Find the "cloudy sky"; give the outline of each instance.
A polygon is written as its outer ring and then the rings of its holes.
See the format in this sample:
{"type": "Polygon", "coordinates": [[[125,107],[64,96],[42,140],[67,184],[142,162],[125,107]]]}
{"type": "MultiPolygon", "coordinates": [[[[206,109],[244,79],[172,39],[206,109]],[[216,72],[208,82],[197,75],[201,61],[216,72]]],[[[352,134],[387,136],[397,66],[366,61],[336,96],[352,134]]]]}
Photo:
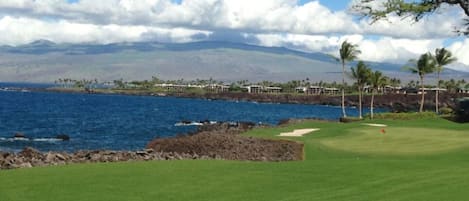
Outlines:
{"type": "Polygon", "coordinates": [[[246,43],[265,46],[280,46],[310,52],[320,52],[336,54],[339,44],[345,40],[358,44],[362,52],[360,59],[372,61],[382,61],[402,63],[423,53],[441,47],[446,47],[452,51],[463,65],[455,65],[451,68],[469,71],[469,38],[459,37],[454,33],[455,27],[461,27],[464,13],[456,7],[443,7],[435,14],[417,23],[412,23],[408,19],[392,18],[372,24],[368,20],[354,16],[350,7],[355,0],[208,0],[0,0],[0,45],[10,45],[15,46],[32,42],[41,38],[58,43],[97,43],[102,44],[119,42],[148,41],[173,42],[178,43],[208,40],[219,40],[246,43]]]}

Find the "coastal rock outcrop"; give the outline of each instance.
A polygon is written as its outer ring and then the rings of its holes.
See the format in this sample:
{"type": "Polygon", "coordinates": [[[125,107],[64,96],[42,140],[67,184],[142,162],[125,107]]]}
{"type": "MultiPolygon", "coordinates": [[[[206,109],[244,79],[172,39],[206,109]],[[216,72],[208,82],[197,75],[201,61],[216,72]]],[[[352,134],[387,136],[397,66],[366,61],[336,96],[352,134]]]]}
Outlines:
{"type": "Polygon", "coordinates": [[[152,149],[158,152],[167,152],[183,154],[194,154],[229,160],[269,161],[290,161],[303,159],[303,144],[293,141],[265,139],[243,136],[239,134],[255,127],[255,123],[244,122],[239,123],[220,123],[212,125],[201,126],[196,134],[181,136],[174,138],[155,139],[147,145],[147,149],[152,149]]]}
{"type": "Polygon", "coordinates": [[[17,132],[19,133],[15,133],[13,137],[16,138],[26,138],[26,137],[24,133],[17,132]]]}
{"type": "Polygon", "coordinates": [[[147,144],[147,149],[135,151],[118,151],[104,150],[78,151],[74,153],[58,152],[48,152],[44,153],[32,148],[28,147],[17,153],[0,152],[0,169],[6,169],[25,168],[43,166],[50,166],[80,163],[100,163],[134,161],[167,160],[187,160],[206,159],[265,161],[282,161],[303,160],[303,144],[296,142],[284,140],[279,140],[263,139],[238,135],[259,125],[248,122],[229,122],[225,123],[205,124],[198,127],[198,132],[172,138],[156,139],[147,144]]]}
{"type": "Polygon", "coordinates": [[[65,134],[60,134],[56,136],[56,140],[57,139],[65,141],[69,141],[70,140],[70,136],[65,134]]]}
{"type": "Polygon", "coordinates": [[[284,161],[303,160],[303,144],[296,142],[284,140],[272,140],[241,136],[239,135],[220,134],[208,133],[201,133],[191,136],[184,136],[175,138],[155,139],[146,146],[159,152],[167,152],[183,154],[190,154],[205,155],[214,158],[219,158],[228,160],[259,161],[284,161]]]}
{"type": "Polygon", "coordinates": [[[209,159],[214,159],[214,157],[198,155],[199,154],[183,154],[168,152],[157,152],[151,149],[136,151],[112,151],[106,150],[84,151],[79,151],[75,153],[53,152],[42,153],[32,148],[26,148],[18,153],[12,153],[0,152],[0,169],[6,169],[25,168],[43,166],[49,166],[70,164],[79,163],[99,163],[133,161],[165,160],[180,160],[209,159]]]}

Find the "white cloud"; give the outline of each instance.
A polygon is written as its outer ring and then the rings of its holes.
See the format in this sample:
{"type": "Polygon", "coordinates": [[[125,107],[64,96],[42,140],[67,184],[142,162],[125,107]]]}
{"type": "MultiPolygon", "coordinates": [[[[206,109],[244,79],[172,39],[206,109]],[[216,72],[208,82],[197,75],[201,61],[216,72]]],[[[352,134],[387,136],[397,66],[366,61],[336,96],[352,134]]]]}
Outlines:
{"type": "Polygon", "coordinates": [[[26,18],[15,18],[7,16],[0,19],[0,32],[5,33],[0,35],[0,44],[15,45],[28,43],[40,39],[45,39],[60,43],[100,43],[104,44],[108,43],[141,41],[144,39],[165,39],[164,42],[190,42],[192,36],[199,34],[207,35],[211,32],[178,28],[165,28],[138,26],[125,26],[112,24],[106,25],[99,25],[69,22],[65,20],[53,21],[44,21],[36,19],[26,18]]]}
{"type": "MultiPolygon", "coordinates": [[[[85,42],[102,43],[155,40],[167,42],[186,42],[213,37],[219,38],[243,36],[235,40],[256,40],[248,42],[268,46],[280,46],[314,52],[323,52],[335,55],[341,42],[345,40],[358,44],[362,51],[361,59],[375,61],[405,62],[410,58],[415,58],[420,54],[443,46],[443,39],[453,35],[453,30],[464,16],[459,9],[448,7],[443,8],[434,16],[423,18],[419,23],[412,23],[408,19],[402,20],[395,16],[391,16],[389,21],[380,21],[370,25],[368,20],[358,20],[345,11],[334,12],[320,4],[317,0],[299,6],[296,0],[183,0],[180,4],[174,3],[170,0],[83,0],[70,4],[63,0],[0,0],[0,31],[7,34],[0,35],[0,44],[18,45],[27,43],[40,39],[46,39],[60,43],[81,43],[85,42]],[[372,39],[367,35],[375,35],[372,39]]],[[[463,64],[469,64],[469,41],[453,43],[450,48],[463,64]]],[[[381,6],[382,0],[376,0],[374,6],[381,6]]]]}
{"type": "Polygon", "coordinates": [[[182,26],[187,28],[208,29],[223,29],[246,30],[254,32],[291,32],[304,34],[319,33],[349,33],[359,31],[358,25],[344,12],[333,12],[316,1],[299,6],[296,0],[275,0],[263,1],[241,0],[185,0],[180,4],[173,3],[169,0],[143,0],[139,1],[125,0],[81,0],[77,3],[69,4],[62,0],[45,0],[41,1],[25,0],[19,0],[18,2],[6,1],[0,2],[1,10],[19,15],[44,16],[52,16],[74,21],[96,24],[109,24],[155,26],[182,26]],[[21,12],[12,12],[16,10],[21,12]]]}
{"type": "MultiPolygon", "coordinates": [[[[382,37],[378,39],[368,39],[362,35],[326,36],[328,35],[307,35],[285,34],[259,34],[254,36],[259,40],[259,44],[265,46],[286,47],[302,51],[313,52],[322,52],[337,56],[339,47],[342,42],[346,40],[354,44],[357,44],[362,53],[359,55],[359,59],[370,61],[398,63],[401,64],[405,63],[410,59],[414,59],[426,52],[434,52],[435,49],[443,47],[444,43],[444,39],[424,39],[420,40],[412,39],[403,39],[388,37],[382,37]]],[[[469,58],[466,56],[469,55],[469,38],[464,41],[455,43],[448,48],[452,51],[457,58],[459,62],[469,66],[469,58]]],[[[462,65],[454,65],[449,68],[469,71],[469,67],[462,65]]]]}
{"type": "Polygon", "coordinates": [[[388,37],[386,37],[376,40],[364,40],[359,43],[359,47],[363,50],[361,55],[361,59],[365,60],[374,61],[385,61],[397,63],[403,63],[410,59],[415,58],[422,54],[430,51],[431,52],[436,48],[442,47],[443,40],[420,40],[400,39],[396,39],[388,37]]]}
{"type": "MultiPolygon", "coordinates": [[[[81,0],[76,3],[71,4],[63,0],[2,0],[0,4],[0,10],[7,14],[24,17],[28,16],[33,18],[50,17],[57,18],[75,23],[98,24],[103,25],[112,24],[126,26],[184,27],[188,29],[214,30],[225,29],[243,32],[261,33],[284,32],[295,34],[377,34],[386,36],[408,38],[428,38],[447,37],[453,34],[454,27],[459,26],[464,15],[459,9],[452,7],[444,7],[439,10],[440,12],[417,23],[412,23],[410,18],[403,20],[396,16],[391,16],[389,21],[379,21],[371,25],[368,20],[355,21],[354,17],[344,11],[334,12],[323,6],[317,0],[309,2],[303,5],[297,5],[297,0],[266,0],[262,1],[242,0],[183,0],[181,4],[174,3],[170,0],[81,0]]],[[[378,7],[384,0],[374,1],[378,7]]]]}
{"type": "Polygon", "coordinates": [[[460,25],[462,17],[458,18],[454,16],[454,11],[449,11],[442,14],[438,14],[424,18],[418,22],[414,22],[411,18],[407,18],[403,19],[400,17],[395,16],[391,16],[386,20],[381,20],[370,24],[370,20],[362,20],[360,23],[360,27],[362,27],[364,33],[371,34],[389,36],[400,38],[425,39],[439,38],[448,37],[453,37],[457,35],[455,32],[456,27],[460,27],[460,25]]]}
{"type": "MultiPolygon", "coordinates": [[[[468,65],[469,65],[469,39],[465,39],[465,40],[460,42],[456,42],[449,46],[448,48],[454,55],[454,56],[458,58],[458,62],[468,65]]],[[[467,71],[469,71],[469,68],[466,68],[467,71]]]]}

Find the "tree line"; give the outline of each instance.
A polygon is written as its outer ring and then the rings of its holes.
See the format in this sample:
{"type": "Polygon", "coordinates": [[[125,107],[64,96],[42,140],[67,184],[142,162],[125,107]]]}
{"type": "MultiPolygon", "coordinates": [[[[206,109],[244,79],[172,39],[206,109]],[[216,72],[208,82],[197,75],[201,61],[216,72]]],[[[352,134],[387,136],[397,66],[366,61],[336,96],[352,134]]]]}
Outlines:
{"type": "MultiPolygon", "coordinates": [[[[439,114],[439,94],[442,84],[448,87],[454,87],[460,85],[466,84],[465,79],[457,82],[453,79],[447,82],[440,80],[440,75],[444,68],[446,66],[456,61],[456,59],[449,50],[442,48],[437,48],[434,53],[428,52],[422,55],[417,59],[411,59],[403,69],[418,75],[419,79],[418,83],[421,91],[421,98],[419,112],[423,112],[425,99],[425,78],[428,74],[435,73],[437,77],[437,86],[435,98],[435,112],[439,114]]],[[[367,85],[372,88],[371,109],[371,118],[373,118],[373,104],[375,92],[380,88],[390,83],[392,79],[383,75],[380,71],[373,72],[369,66],[362,61],[359,61],[356,66],[351,68],[350,77],[354,79],[357,87],[359,99],[359,118],[362,119],[362,100],[364,87],[367,85]]],[[[343,68],[343,75],[342,79],[344,84],[346,75],[345,66],[346,62],[355,60],[360,52],[357,48],[357,45],[352,44],[344,40],[339,51],[340,58],[343,68]]],[[[346,89],[342,88],[342,105],[343,117],[346,117],[345,108],[345,100],[344,95],[346,89]]],[[[394,82],[398,82],[396,79],[394,82]]]]}

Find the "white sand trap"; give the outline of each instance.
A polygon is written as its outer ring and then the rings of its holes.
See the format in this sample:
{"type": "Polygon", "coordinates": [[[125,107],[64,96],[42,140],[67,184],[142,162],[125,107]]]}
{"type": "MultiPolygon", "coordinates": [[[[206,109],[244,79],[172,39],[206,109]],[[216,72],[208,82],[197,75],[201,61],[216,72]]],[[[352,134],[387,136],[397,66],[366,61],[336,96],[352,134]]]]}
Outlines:
{"type": "Polygon", "coordinates": [[[280,133],[279,136],[292,137],[300,137],[306,134],[310,133],[321,130],[318,128],[313,128],[311,129],[297,129],[292,132],[290,132],[280,133]]]}
{"type": "Polygon", "coordinates": [[[383,124],[378,124],[366,123],[361,125],[365,125],[375,127],[387,127],[387,125],[383,124]]]}

